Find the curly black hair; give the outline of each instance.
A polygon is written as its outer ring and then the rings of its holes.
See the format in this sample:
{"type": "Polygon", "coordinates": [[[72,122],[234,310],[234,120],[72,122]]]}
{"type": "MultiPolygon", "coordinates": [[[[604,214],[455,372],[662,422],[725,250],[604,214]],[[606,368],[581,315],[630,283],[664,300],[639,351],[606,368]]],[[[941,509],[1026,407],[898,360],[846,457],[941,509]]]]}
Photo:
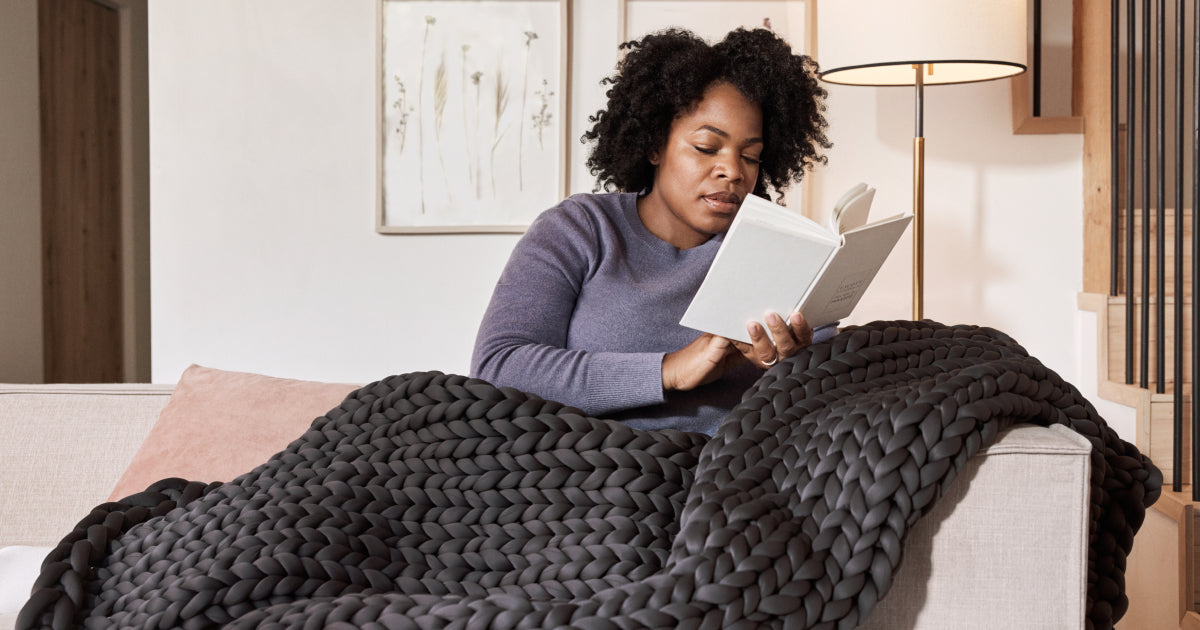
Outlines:
{"type": "Polygon", "coordinates": [[[825,91],[816,80],[817,63],[807,56],[793,53],[788,43],[769,30],[737,28],[714,46],[687,30],[669,29],[647,35],[643,39],[620,44],[627,52],[613,76],[601,82],[612,86],[607,90],[607,107],[588,119],[594,126],[582,136],[582,141],[596,143],[586,164],[597,179],[599,189],[638,192],[651,189],[655,170],[650,156],[665,146],[673,119],[694,110],[708,87],[717,82],[728,82],[762,109],[764,145],[755,193],[767,197],[767,185],[778,192],[801,179],[804,169],[827,160],[819,151],[832,146],[825,136],[825,91]]]}

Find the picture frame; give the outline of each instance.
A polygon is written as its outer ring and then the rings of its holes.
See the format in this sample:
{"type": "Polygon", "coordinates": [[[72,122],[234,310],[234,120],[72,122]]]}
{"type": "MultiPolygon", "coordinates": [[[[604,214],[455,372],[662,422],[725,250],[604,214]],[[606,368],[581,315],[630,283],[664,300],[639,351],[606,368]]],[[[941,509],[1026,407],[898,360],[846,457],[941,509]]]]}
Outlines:
{"type": "Polygon", "coordinates": [[[377,179],[376,230],[380,234],[521,233],[540,212],[564,199],[568,186],[571,0],[377,0],[377,179]]]}

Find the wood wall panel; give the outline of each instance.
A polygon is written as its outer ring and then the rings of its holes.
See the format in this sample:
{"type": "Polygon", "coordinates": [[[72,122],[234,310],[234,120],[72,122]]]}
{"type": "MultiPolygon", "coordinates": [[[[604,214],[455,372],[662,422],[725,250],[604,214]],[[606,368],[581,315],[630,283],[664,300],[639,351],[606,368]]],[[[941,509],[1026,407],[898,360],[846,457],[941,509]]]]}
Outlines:
{"type": "Polygon", "coordinates": [[[1084,124],[1083,155],[1084,235],[1083,292],[1108,294],[1110,284],[1111,166],[1111,97],[1109,92],[1111,81],[1111,6],[1109,2],[1094,1],[1076,4],[1075,14],[1081,39],[1077,48],[1081,48],[1077,75],[1080,79],[1078,97],[1084,124]]]}
{"type": "Polygon", "coordinates": [[[39,0],[39,65],[42,148],[42,244],[44,299],[45,369],[47,382],[115,382],[123,380],[123,334],[121,294],[121,215],[119,75],[119,17],[116,10],[89,0],[39,0]]]}
{"type": "Polygon", "coordinates": [[[1177,568],[1179,564],[1178,522],[1151,507],[1147,512],[1142,528],[1137,535],[1128,562],[1126,572],[1126,593],[1129,598],[1129,608],[1126,614],[1116,625],[1116,630],[1178,630],[1180,617],[1179,602],[1181,588],[1177,568]]]}

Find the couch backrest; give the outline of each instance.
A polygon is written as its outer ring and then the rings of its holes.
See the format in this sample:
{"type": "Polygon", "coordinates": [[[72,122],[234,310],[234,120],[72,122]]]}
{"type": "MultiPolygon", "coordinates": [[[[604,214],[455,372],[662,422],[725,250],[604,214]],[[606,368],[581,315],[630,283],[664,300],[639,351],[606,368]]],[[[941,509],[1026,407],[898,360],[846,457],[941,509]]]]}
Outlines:
{"type": "Polygon", "coordinates": [[[0,385],[0,545],[53,545],[95,506],[105,501],[170,397],[174,385],[119,384],[89,385],[0,385]]]}

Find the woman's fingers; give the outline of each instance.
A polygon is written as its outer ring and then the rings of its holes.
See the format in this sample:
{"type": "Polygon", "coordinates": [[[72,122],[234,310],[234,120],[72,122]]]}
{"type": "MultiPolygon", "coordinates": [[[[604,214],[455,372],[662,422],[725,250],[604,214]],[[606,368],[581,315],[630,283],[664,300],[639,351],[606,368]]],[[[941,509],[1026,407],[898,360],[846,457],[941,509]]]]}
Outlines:
{"type": "Polygon", "coordinates": [[[774,342],[775,349],[781,357],[788,357],[793,355],[801,349],[800,340],[794,335],[793,331],[787,322],[775,312],[768,312],[765,316],[765,321],[774,342]]]}
{"type": "Polygon", "coordinates": [[[799,311],[794,311],[789,317],[789,326],[792,334],[798,342],[798,346],[797,351],[806,347],[812,344],[814,333],[813,329],[799,311]]]}
{"type": "Polygon", "coordinates": [[[758,322],[752,321],[747,324],[747,328],[752,344],[752,351],[745,356],[749,359],[765,367],[773,365],[779,360],[780,354],[768,334],[758,322]]]}
{"type": "Polygon", "coordinates": [[[661,370],[663,391],[678,390],[689,390],[713,381],[720,377],[729,365],[731,356],[736,357],[737,351],[728,340],[705,332],[682,349],[663,355],[661,370]]]}
{"type": "Polygon", "coordinates": [[[731,346],[739,352],[744,358],[752,363],[756,363],[758,361],[755,349],[752,344],[746,343],[740,341],[729,339],[731,346]]]}
{"type": "Polygon", "coordinates": [[[781,359],[792,356],[812,343],[813,330],[800,312],[794,312],[785,320],[775,312],[767,312],[764,317],[766,327],[755,321],[747,322],[747,331],[750,337],[751,344],[732,341],[733,346],[752,362],[764,367],[770,367],[781,359]]]}

